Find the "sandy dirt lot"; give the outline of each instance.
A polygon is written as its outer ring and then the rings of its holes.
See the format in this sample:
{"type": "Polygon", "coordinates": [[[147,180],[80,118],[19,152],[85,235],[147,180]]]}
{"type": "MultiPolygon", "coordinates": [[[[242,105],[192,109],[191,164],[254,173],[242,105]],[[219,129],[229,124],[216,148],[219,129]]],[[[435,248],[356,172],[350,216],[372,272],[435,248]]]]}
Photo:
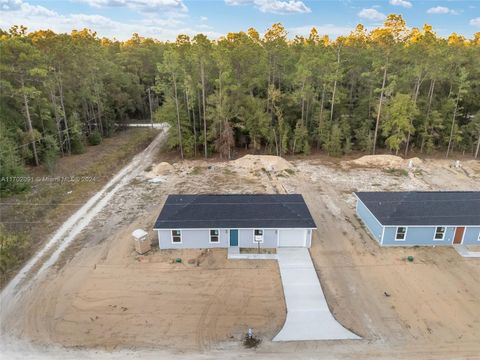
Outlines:
{"type": "Polygon", "coordinates": [[[408,163],[390,157],[387,164],[375,158],[358,163],[309,159],[284,160],[249,156],[232,162],[206,161],[186,161],[179,163],[154,165],[121,190],[109,204],[70,246],[42,283],[32,288],[9,316],[2,319],[2,333],[33,342],[40,348],[53,344],[73,348],[115,351],[128,357],[153,358],[160,350],[163,356],[242,358],[251,356],[252,350],[244,350],[240,340],[247,328],[251,326],[263,341],[255,351],[260,358],[385,359],[478,359],[480,352],[480,261],[462,258],[451,248],[380,248],[355,217],[353,190],[480,190],[480,163],[472,161],[463,163],[461,168],[453,168],[450,160],[420,160],[414,162],[415,168],[407,172],[408,163]],[[331,310],[339,322],[365,339],[357,341],[274,343],[270,340],[282,326],[285,318],[285,307],[278,267],[275,261],[227,261],[225,250],[205,251],[154,251],[146,256],[139,256],[134,253],[129,233],[138,227],[150,229],[168,193],[221,193],[233,193],[302,193],[319,228],[314,235],[311,254],[331,310]],[[416,258],[412,264],[404,260],[409,254],[416,258]],[[175,263],[174,258],[181,258],[183,263],[175,263]],[[121,353],[134,348],[135,353],[121,353]]]}

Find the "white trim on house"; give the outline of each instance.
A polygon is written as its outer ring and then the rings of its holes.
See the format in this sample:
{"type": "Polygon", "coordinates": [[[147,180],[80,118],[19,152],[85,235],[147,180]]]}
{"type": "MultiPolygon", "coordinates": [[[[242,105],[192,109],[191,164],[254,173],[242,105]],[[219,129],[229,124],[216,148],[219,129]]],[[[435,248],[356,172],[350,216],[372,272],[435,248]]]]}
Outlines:
{"type": "Polygon", "coordinates": [[[428,225],[383,225],[386,227],[408,226],[409,227],[423,227],[421,228],[428,227],[463,227],[468,228],[475,227],[479,227],[480,225],[439,225],[432,224],[428,225]]]}
{"type": "Polygon", "coordinates": [[[382,226],[382,233],[380,241],[380,245],[383,245],[384,236],[385,232],[385,226],[382,226]]]}
{"type": "Polygon", "coordinates": [[[208,236],[209,234],[209,243],[212,244],[219,244],[220,242],[220,233],[221,229],[217,228],[211,228],[207,231],[209,231],[208,236]],[[211,232],[212,230],[216,230],[218,232],[217,237],[217,241],[212,241],[212,236],[211,232]]]}
{"type": "Polygon", "coordinates": [[[477,241],[480,241],[480,231],[478,235],[477,241]]]}
{"type": "Polygon", "coordinates": [[[444,241],[446,235],[447,229],[447,227],[445,226],[435,226],[434,230],[433,241],[444,241]],[[436,237],[438,228],[443,228],[443,233],[442,238],[438,239],[436,237]]]}
{"type": "Polygon", "coordinates": [[[407,237],[408,230],[408,226],[397,226],[396,229],[395,233],[395,237],[394,240],[397,241],[406,241],[407,237]],[[398,234],[398,229],[400,228],[405,228],[404,238],[403,239],[399,239],[397,238],[398,234]]]}
{"type": "MultiPolygon", "coordinates": [[[[309,229],[316,230],[319,228],[315,227],[288,227],[283,227],[265,228],[266,227],[260,229],[268,230],[272,230],[293,229],[309,229]]],[[[232,229],[243,230],[258,229],[260,228],[249,227],[245,228],[233,227],[231,228],[217,228],[224,230],[222,229],[228,230],[232,229]]],[[[210,229],[206,227],[202,228],[185,228],[183,227],[180,229],[185,230],[205,230],[210,229]]],[[[153,230],[172,230],[171,228],[153,228],[153,230]]],[[[174,228],[173,230],[178,230],[178,228],[174,228]]],[[[476,226],[474,225],[469,225],[472,226],[476,226]]]]}
{"type": "Polygon", "coordinates": [[[169,232],[170,230],[171,242],[173,244],[182,244],[182,230],[180,229],[170,229],[169,232]],[[179,234],[180,240],[181,241],[174,241],[173,239],[174,235],[173,237],[173,231],[179,231],[180,235],[179,234]]]}

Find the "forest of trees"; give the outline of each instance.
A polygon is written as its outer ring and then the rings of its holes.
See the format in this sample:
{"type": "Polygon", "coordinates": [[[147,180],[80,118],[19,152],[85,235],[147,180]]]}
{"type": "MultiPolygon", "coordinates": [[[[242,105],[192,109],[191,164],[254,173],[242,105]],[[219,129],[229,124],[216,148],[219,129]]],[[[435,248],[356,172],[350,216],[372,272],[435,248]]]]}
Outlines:
{"type": "MultiPolygon", "coordinates": [[[[442,151],[447,158],[454,150],[478,158],[480,143],[480,32],[470,40],[454,33],[447,38],[438,37],[429,24],[421,28],[408,28],[400,15],[390,15],[383,26],[368,32],[361,24],[348,36],[342,36],[333,41],[312,29],[310,35],[289,40],[282,24],[275,24],[262,36],[252,27],[247,32],[231,33],[213,42],[201,34],[192,37],[180,34],[174,43],[142,38],[134,34],[130,40],[122,42],[99,37],[90,30],[74,31],[70,34],[57,34],[48,30],[28,33],[26,28],[19,26],[0,32],[0,177],[23,175],[25,165],[53,167],[59,157],[83,152],[86,144],[97,145],[103,137],[110,136],[117,126],[133,119],[171,123],[169,145],[178,149],[181,157],[209,156],[215,152],[228,159],[237,146],[251,151],[281,155],[307,153],[319,149],[335,157],[354,150],[370,153],[383,149],[406,156],[411,152],[427,154],[442,151]]],[[[22,184],[1,181],[1,191],[14,192],[22,191],[22,184]]]]}

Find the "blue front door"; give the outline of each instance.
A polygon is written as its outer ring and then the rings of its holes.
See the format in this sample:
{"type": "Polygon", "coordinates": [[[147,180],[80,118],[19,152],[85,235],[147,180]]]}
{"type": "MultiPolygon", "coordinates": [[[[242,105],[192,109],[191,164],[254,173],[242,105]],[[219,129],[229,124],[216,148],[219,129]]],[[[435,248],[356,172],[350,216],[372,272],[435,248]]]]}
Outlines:
{"type": "Polygon", "coordinates": [[[238,230],[236,229],[231,229],[230,232],[230,246],[238,246],[238,230]]]}

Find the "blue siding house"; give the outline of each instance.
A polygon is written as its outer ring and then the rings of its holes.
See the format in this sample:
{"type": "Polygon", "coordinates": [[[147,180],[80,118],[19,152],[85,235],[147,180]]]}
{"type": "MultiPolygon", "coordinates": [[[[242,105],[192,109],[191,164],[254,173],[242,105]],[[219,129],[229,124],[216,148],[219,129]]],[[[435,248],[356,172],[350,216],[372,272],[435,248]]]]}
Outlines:
{"type": "Polygon", "coordinates": [[[447,192],[358,192],[354,194],[357,198],[356,212],[374,239],[382,246],[434,246],[463,244],[464,245],[480,245],[480,192],[470,191],[449,191],[447,192]]]}
{"type": "Polygon", "coordinates": [[[228,194],[226,195],[169,195],[156,221],[154,228],[158,235],[160,249],[207,248],[247,248],[311,247],[312,231],[317,227],[301,194],[228,194]]]}

